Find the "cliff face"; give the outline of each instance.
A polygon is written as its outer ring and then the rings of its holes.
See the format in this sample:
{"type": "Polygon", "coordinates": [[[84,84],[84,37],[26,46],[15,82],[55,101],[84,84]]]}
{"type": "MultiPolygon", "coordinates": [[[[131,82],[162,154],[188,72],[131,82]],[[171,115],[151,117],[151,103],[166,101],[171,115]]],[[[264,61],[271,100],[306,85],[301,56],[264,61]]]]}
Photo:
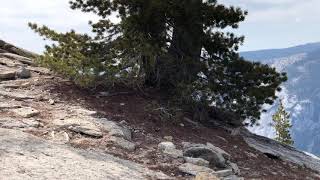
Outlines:
{"type": "Polygon", "coordinates": [[[204,179],[250,179],[254,178],[269,179],[319,179],[319,160],[298,151],[293,148],[281,145],[274,141],[254,135],[242,129],[235,129],[229,128],[216,122],[216,126],[209,128],[189,119],[187,115],[180,119],[167,120],[163,118],[167,112],[158,101],[161,97],[158,93],[149,92],[151,97],[147,98],[138,92],[127,89],[118,89],[107,92],[97,90],[93,92],[80,89],[69,81],[52,73],[47,69],[35,66],[31,56],[25,57],[19,52],[15,53],[16,47],[6,45],[0,54],[0,176],[9,179],[129,179],[204,179]]]}
{"type": "MultiPolygon", "coordinates": [[[[320,111],[318,110],[320,107],[320,81],[319,77],[320,61],[320,43],[315,43],[281,50],[269,50],[243,53],[243,56],[249,59],[255,60],[251,58],[257,58],[260,62],[267,63],[278,69],[276,70],[287,72],[289,80],[283,85],[283,91],[278,95],[285,101],[285,105],[291,115],[293,127],[292,132],[295,143],[295,147],[302,150],[320,155],[320,135],[319,131],[320,125],[320,111]]],[[[274,133],[270,125],[272,115],[276,109],[276,105],[269,108],[269,112],[263,115],[261,126],[253,128],[253,131],[261,135],[272,137],[274,133]]]]}

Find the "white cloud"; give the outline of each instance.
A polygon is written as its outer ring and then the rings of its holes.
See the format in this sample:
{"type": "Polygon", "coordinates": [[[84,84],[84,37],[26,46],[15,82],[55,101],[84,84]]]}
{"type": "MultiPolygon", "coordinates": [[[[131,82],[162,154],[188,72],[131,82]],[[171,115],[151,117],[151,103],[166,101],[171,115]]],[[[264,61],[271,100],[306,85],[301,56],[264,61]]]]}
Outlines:
{"type": "MultiPolygon", "coordinates": [[[[231,5],[242,7],[250,12],[247,19],[239,28],[246,27],[240,30],[248,37],[245,46],[250,49],[267,48],[282,44],[282,46],[295,42],[295,44],[308,41],[315,41],[317,37],[310,35],[314,34],[312,30],[318,28],[320,23],[320,11],[317,10],[320,5],[320,0],[307,0],[303,1],[299,0],[220,0],[219,2],[231,5]],[[302,29],[295,34],[290,30],[294,29],[302,29]],[[287,26],[289,23],[288,28],[277,29],[280,27],[287,26]],[[264,37],[274,37],[274,39],[269,38],[265,41],[264,37]],[[283,40],[284,38],[288,39],[285,43],[283,40]],[[307,28],[311,25],[314,28],[307,28]],[[290,36],[286,37],[283,36],[290,34],[290,36]],[[274,32],[278,30],[279,32],[274,32]]],[[[90,30],[87,24],[88,20],[96,19],[96,15],[83,13],[79,11],[74,11],[69,8],[68,0],[11,0],[1,2],[0,11],[0,38],[31,50],[39,52],[43,49],[44,43],[38,35],[34,34],[27,26],[27,22],[34,22],[47,25],[50,27],[59,31],[66,31],[71,29],[75,29],[80,32],[87,32],[90,30]]]]}
{"type": "Polygon", "coordinates": [[[222,0],[219,2],[231,5],[239,6],[249,11],[249,15],[247,19],[250,23],[260,23],[258,22],[265,23],[265,22],[272,23],[285,23],[306,21],[311,22],[320,22],[319,15],[320,17],[320,11],[317,9],[320,5],[320,0],[306,0],[304,1],[296,0],[240,0],[222,0]]]}
{"type": "Polygon", "coordinates": [[[0,39],[11,42],[18,45],[23,47],[34,51],[39,52],[43,50],[44,44],[40,37],[31,31],[27,25],[28,22],[35,22],[41,25],[47,25],[52,28],[59,31],[67,31],[71,29],[76,29],[80,32],[89,32],[89,28],[88,21],[97,19],[96,15],[85,13],[80,12],[82,11],[74,11],[69,8],[68,0],[11,0],[7,1],[1,2],[0,11],[0,39]]]}

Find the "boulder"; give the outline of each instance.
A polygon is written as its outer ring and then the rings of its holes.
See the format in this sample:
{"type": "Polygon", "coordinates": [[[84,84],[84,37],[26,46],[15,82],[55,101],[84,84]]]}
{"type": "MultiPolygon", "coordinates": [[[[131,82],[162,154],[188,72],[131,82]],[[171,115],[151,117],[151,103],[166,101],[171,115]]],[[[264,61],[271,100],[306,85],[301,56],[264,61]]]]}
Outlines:
{"type": "Polygon", "coordinates": [[[231,155],[226,152],[222,149],[213,145],[213,144],[207,142],[206,146],[207,144],[207,148],[208,147],[214,151],[218,153],[222,154],[222,155],[226,160],[230,160],[231,159],[231,155]]]}
{"type": "Polygon", "coordinates": [[[187,157],[200,158],[202,158],[210,162],[210,166],[221,168],[223,168],[227,167],[227,163],[225,159],[221,153],[213,150],[205,145],[201,144],[191,144],[188,146],[186,146],[186,149],[184,149],[183,155],[187,157]]]}
{"type": "Polygon", "coordinates": [[[167,141],[173,142],[173,137],[171,136],[164,136],[164,138],[163,139],[167,141]]]}
{"type": "Polygon", "coordinates": [[[132,134],[130,129],[126,127],[119,125],[115,122],[109,120],[105,118],[100,118],[102,119],[96,119],[97,123],[98,121],[100,125],[103,130],[107,131],[110,136],[122,137],[127,140],[130,141],[131,141],[132,137],[132,134]]]}
{"type": "Polygon", "coordinates": [[[26,79],[31,77],[31,72],[27,69],[24,67],[20,67],[17,71],[16,73],[18,77],[22,79],[26,79]]]}
{"type": "Polygon", "coordinates": [[[82,133],[87,135],[99,138],[103,137],[103,133],[102,132],[98,126],[92,122],[84,119],[78,118],[66,118],[68,119],[59,120],[61,119],[55,120],[52,122],[54,126],[58,126],[64,128],[66,128],[70,130],[78,133],[82,133]]]}
{"type": "Polygon", "coordinates": [[[168,149],[176,149],[176,146],[171,142],[162,142],[158,144],[158,148],[160,151],[164,151],[168,149]]]}
{"type": "Polygon", "coordinates": [[[310,156],[290,146],[285,145],[278,142],[274,140],[261,136],[254,134],[253,134],[246,129],[241,129],[241,135],[249,146],[267,155],[278,158],[282,160],[291,162],[299,165],[300,166],[304,166],[318,172],[320,172],[320,160],[316,158],[310,156]]]}
{"type": "Polygon", "coordinates": [[[109,140],[111,142],[115,145],[119,147],[130,151],[134,151],[136,149],[136,145],[133,143],[127,140],[120,137],[112,136],[111,136],[109,140]]]}

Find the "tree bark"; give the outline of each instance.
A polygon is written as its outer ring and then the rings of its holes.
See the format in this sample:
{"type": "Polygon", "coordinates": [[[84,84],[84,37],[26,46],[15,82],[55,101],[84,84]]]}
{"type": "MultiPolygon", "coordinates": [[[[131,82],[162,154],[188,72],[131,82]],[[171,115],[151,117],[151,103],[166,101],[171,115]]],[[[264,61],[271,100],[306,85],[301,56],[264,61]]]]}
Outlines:
{"type": "Polygon", "coordinates": [[[175,59],[176,61],[177,72],[181,73],[180,76],[182,78],[195,77],[198,72],[199,74],[199,64],[203,42],[202,41],[203,27],[203,23],[201,15],[201,10],[202,0],[185,0],[183,6],[183,12],[178,12],[174,20],[174,24],[171,44],[169,50],[169,55],[175,59]]]}

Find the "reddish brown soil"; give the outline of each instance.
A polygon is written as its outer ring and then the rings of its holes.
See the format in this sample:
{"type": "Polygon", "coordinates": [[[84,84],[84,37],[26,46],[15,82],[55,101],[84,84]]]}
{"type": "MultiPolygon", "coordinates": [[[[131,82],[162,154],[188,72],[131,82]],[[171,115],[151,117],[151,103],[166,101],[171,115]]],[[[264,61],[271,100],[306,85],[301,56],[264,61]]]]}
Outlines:
{"type": "Polygon", "coordinates": [[[173,120],[170,122],[161,120],[158,113],[152,112],[149,107],[160,99],[160,95],[154,95],[157,93],[152,93],[151,98],[147,98],[136,92],[129,90],[123,89],[116,92],[127,92],[119,95],[115,95],[108,97],[100,97],[93,92],[82,90],[69,83],[55,83],[51,79],[49,85],[46,83],[51,92],[60,94],[60,100],[67,101],[74,103],[78,103],[92,110],[98,111],[101,115],[105,116],[114,121],[125,121],[134,130],[133,139],[139,146],[137,151],[133,155],[122,153],[118,150],[114,151],[111,149],[105,151],[112,152],[117,155],[140,163],[145,162],[137,156],[147,149],[151,150],[147,156],[149,160],[146,164],[151,168],[157,169],[158,168],[172,175],[181,176],[176,167],[159,165],[159,159],[156,150],[157,144],[162,141],[164,136],[172,136],[174,139],[174,143],[180,146],[183,141],[198,143],[204,143],[209,142],[223,149],[232,156],[231,161],[237,164],[241,171],[241,176],[247,179],[266,179],[275,180],[282,179],[286,180],[291,179],[320,179],[310,170],[291,163],[285,162],[278,159],[272,159],[248,146],[240,136],[232,136],[225,129],[217,127],[208,128],[203,126],[195,127],[182,120],[173,120]],[[184,128],[179,124],[184,123],[184,128]]]}

